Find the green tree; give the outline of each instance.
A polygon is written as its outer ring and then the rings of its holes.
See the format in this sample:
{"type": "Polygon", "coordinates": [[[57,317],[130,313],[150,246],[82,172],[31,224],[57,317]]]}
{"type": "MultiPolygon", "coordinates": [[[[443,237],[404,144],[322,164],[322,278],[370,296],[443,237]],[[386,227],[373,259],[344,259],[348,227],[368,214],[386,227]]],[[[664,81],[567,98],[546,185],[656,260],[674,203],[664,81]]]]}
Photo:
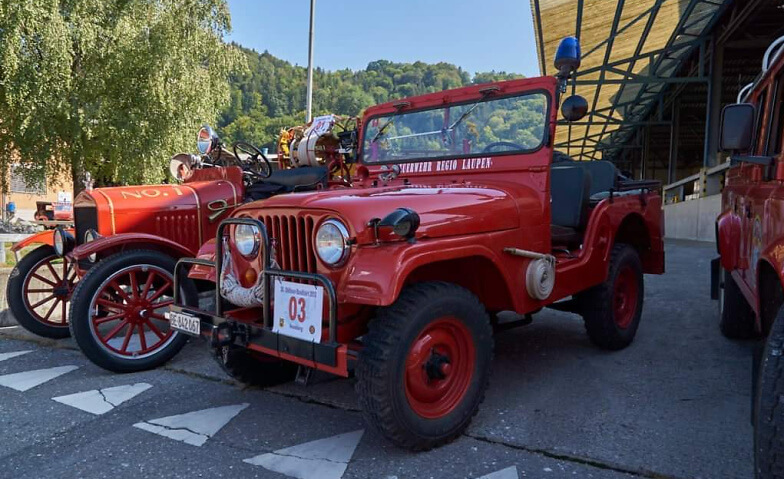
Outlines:
{"type": "Polygon", "coordinates": [[[32,180],[70,170],[76,190],[81,189],[83,173],[90,172],[94,178],[127,183],[158,182],[164,178],[168,158],[177,151],[193,150],[196,129],[202,122],[212,120],[229,101],[228,76],[242,68],[245,60],[236,48],[224,43],[223,37],[231,27],[226,0],[0,0],[0,171],[5,171],[10,160],[24,164],[32,180]]]}

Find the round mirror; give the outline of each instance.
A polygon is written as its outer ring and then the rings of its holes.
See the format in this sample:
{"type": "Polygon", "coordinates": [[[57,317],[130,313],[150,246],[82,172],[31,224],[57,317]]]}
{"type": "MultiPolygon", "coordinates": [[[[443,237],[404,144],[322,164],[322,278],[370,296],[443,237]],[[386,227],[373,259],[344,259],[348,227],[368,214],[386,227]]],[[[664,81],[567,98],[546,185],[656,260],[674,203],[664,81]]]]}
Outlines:
{"type": "Polygon", "coordinates": [[[191,155],[186,153],[180,153],[171,158],[169,167],[172,177],[176,180],[181,182],[187,180],[192,175],[193,169],[193,163],[191,155]]]}
{"type": "Polygon", "coordinates": [[[202,155],[206,155],[210,153],[212,149],[216,147],[219,140],[217,135],[212,128],[208,125],[204,125],[199,131],[197,137],[197,142],[198,150],[202,155]]]}
{"type": "Polygon", "coordinates": [[[582,119],[588,113],[588,103],[586,99],[579,95],[571,95],[562,102],[561,109],[562,115],[565,120],[572,122],[582,119]]]}

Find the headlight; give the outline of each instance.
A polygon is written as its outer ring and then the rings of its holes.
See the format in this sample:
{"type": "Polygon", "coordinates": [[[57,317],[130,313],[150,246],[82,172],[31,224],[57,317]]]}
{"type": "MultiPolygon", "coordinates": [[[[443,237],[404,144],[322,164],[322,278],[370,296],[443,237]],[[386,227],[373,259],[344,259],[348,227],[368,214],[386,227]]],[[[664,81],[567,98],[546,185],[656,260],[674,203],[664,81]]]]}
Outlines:
{"type": "Polygon", "coordinates": [[[58,256],[63,256],[65,248],[65,242],[64,233],[62,229],[56,228],[53,234],[53,245],[55,252],[58,256]]]}
{"type": "Polygon", "coordinates": [[[246,257],[255,257],[258,251],[260,243],[260,232],[256,226],[251,225],[241,224],[236,227],[234,234],[234,243],[237,250],[240,254],[246,257]]]}
{"type": "MultiPolygon", "coordinates": [[[[85,232],[84,239],[84,244],[90,243],[101,237],[94,229],[89,229],[85,232]]],[[[91,262],[95,262],[97,259],[97,253],[94,253],[87,258],[91,262]]]]}
{"type": "Polygon", "coordinates": [[[330,219],[321,224],[317,232],[315,242],[316,251],[320,259],[326,264],[330,266],[337,266],[343,263],[347,259],[350,247],[348,243],[349,237],[347,228],[339,221],[334,219],[330,219]]]}
{"type": "Polygon", "coordinates": [[[73,236],[60,227],[55,229],[53,236],[53,245],[55,252],[58,256],[63,256],[70,251],[73,247],[75,242],[73,236]]]}

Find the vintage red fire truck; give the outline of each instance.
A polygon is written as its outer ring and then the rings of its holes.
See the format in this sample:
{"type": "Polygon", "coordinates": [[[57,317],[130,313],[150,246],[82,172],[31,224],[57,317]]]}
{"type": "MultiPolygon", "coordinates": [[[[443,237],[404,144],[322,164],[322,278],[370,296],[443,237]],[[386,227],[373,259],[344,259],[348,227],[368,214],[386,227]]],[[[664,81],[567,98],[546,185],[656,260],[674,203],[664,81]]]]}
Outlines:
{"type": "Polygon", "coordinates": [[[781,358],[784,347],[784,210],[784,162],[782,138],[784,130],[784,36],[768,47],[762,62],[762,71],[753,83],[741,90],[736,104],[726,106],[722,113],[721,148],[730,154],[731,167],[727,173],[725,186],[722,192],[722,211],[716,221],[716,235],[719,257],[712,262],[712,297],[719,300],[720,329],[726,337],[734,339],[762,338],[767,341],[761,357],[755,358],[753,418],[755,429],[755,475],[762,478],[784,477],[784,407],[779,399],[784,396],[784,362],[781,358]]]}
{"type": "MultiPolygon", "coordinates": [[[[661,274],[664,270],[661,199],[656,182],[625,180],[610,162],[552,161],[559,98],[581,55],[574,37],[563,41],[556,58],[559,78],[533,78],[470,86],[382,104],[366,109],[357,134],[356,171],[350,187],[280,196],[242,206],[220,225],[215,239],[203,246],[197,258],[179,260],[175,282],[211,283],[216,295],[215,309],[204,310],[183,296],[177,298],[170,314],[172,328],[208,339],[223,367],[240,380],[266,382],[293,376],[291,365],[296,363],[301,380],[315,369],[345,377],[355,371],[360,404],[367,420],[397,445],[416,451],[450,442],[465,429],[484,398],[492,359],[494,326],[504,329],[497,312],[518,312],[519,325],[547,305],[582,314],[591,341],[613,351],[630,345],[639,325],[644,298],[643,273],[661,274]]],[[[588,107],[584,99],[572,96],[561,103],[564,118],[581,119],[588,107]]]]}
{"type": "Polygon", "coordinates": [[[20,324],[32,332],[46,337],[61,338],[69,335],[69,328],[83,352],[98,365],[119,372],[135,371],[156,366],[172,357],[187,340],[184,336],[170,329],[163,313],[172,300],[172,272],[177,258],[195,254],[206,239],[215,235],[218,223],[243,201],[260,199],[298,189],[311,189],[327,183],[327,167],[274,170],[261,151],[243,141],[232,145],[233,153],[226,150],[210,127],[200,129],[198,139],[201,156],[178,154],[171,161],[172,176],[181,180],[175,184],[100,188],[83,192],[75,199],[75,229],[58,229],[40,233],[14,246],[18,250],[33,244],[42,244],[24,256],[13,271],[7,287],[9,306],[20,324]],[[68,317],[78,319],[69,324],[68,317]]]}

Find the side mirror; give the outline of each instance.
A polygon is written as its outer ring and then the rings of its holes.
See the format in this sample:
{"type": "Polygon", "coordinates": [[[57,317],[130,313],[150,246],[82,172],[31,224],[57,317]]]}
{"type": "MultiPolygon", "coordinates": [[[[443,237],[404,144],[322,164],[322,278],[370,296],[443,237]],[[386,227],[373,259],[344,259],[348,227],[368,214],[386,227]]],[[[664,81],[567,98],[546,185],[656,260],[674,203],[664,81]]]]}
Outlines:
{"type": "Polygon", "coordinates": [[[209,125],[202,126],[197,135],[197,143],[198,151],[203,155],[207,155],[218,145],[219,141],[218,135],[215,132],[209,125]]]}
{"type": "Polygon", "coordinates": [[[739,152],[751,150],[754,136],[755,115],[756,111],[754,105],[747,103],[726,105],[722,111],[720,144],[722,151],[737,151],[739,152]]]}
{"type": "Polygon", "coordinates": [[[174,179],[181,182],[187,180],[192,175],[193,169],[193,161],[191,155],[186,153],[180,153],[171,158],[169,168],[170,173],[174,179]]]}
{"type": "Polygon", "coordinates": [[[568,78],[572,72],[577,70],[580,65],[581,53],[580,44],[576,37],[566,37],[561,40],[555,55],[554,65],[558,72],[558,76],[564,78],[568,78]]]}
{"type": "Polygon", "coordinates": [[[561,105],[561,111],[563,118],[569,122],[577,121],[583,118],[588,112],[588,103],[586,99],[579,95],[571,95],[564,100],[561,105]]]}

